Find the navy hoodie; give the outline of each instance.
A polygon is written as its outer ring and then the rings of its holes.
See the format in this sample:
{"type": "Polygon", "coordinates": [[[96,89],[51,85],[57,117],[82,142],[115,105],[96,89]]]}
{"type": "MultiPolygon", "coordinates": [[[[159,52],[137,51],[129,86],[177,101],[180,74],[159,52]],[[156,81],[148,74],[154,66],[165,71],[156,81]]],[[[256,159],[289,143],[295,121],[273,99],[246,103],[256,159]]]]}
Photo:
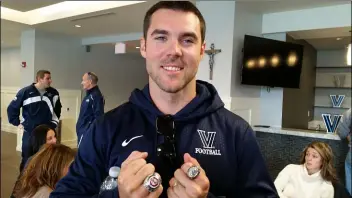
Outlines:
{"type": "MultiPolygon", "coordinates": [[[[176,149],[179,156],[188,153],[197,160],[205,171],[210,183],[209,197],[267,198],[278,197],[274,184],[268,173],[265,163],[260,151],[253,131],[246,121],[226,109],[215,89],[211,84],[201,81],[197,81],[197,96],[173,117],[175,121],[177,145],[176,149]]],[[[163,142],[163,138],[156,134],[155,124],[157,116],[163,115],[151,101],[148,85],[142,90],[133,91],[128,102],[110,111],[96,121],[87,134],[83,138],[76,158],[69,170],[69,174],[59,181],[55,189],[51,194],[50,198],[63,197],[67,198],[86,197],[98,197],[100,185],[108,175],[109,168],[113,166],[121,166],[122,162],[134,151],[148,152],[147,162],[152,163],[157,161],[156,146],[163,142]],[[139,136],[126,145],[124,141],[139,136]]],[[[99,197],[118,197],[118,189],[100,195],[99,197]]],[[[168,187],[169,176],[161,175],[163,179],[164,195],[168,187]]]]}

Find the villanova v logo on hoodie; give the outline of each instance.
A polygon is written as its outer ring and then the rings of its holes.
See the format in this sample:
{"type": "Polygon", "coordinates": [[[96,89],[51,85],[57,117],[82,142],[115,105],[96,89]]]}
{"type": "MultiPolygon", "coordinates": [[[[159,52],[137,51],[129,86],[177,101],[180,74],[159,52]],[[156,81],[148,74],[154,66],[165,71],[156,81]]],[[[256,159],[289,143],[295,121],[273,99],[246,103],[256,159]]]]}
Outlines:
{"type": "Polygon", "coordinates": [[[203,148],[195,148],[195,153],[209,155],[221,155],[221,154],[220,150],[216,149],[215,149],[214,145],[214,141],[216,133],[217,132],[207,132],[203,130],[201,130],[197,129],[198,133],[203,145],[203,148]]]}

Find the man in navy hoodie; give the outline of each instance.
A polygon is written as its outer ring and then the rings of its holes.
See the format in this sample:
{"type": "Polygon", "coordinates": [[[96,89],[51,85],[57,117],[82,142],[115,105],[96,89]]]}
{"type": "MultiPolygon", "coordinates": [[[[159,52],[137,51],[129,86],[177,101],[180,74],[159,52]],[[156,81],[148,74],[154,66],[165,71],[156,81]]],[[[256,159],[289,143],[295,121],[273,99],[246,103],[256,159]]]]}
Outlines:
{"type": "Polygon", "coordinates": [[[115,190],[102,192],[99,197],[136,197],[140,198],[149,197],[164,197],[197,198],[212,197],[265,198],[279,197],[267,170],[253,131],[246,121],[224,108],[224,104],[211,84],[196,80],[196,74],[205,50],[205,21],[198,9],[191,2],[183,1],[166,1],[157,3],[146,12],[144,23],[144,35],[141,41],[141,55],[146,58],[146,66],[149,77],[149,84],[142,90],[134,90],[128,102],[112,110],[94,122],[90,130],[83,138],[77,156],[68,173],[57,185],[50,197],[54,198],[59,197],[71,198],[75,197],[98,197],[99,187],[108,174],[110,167],[116,166],[122,167],[118,180],[118,186],[115,190]],[[150,193],[144,185],[144,179],[155,172],[160,173],[163,184],[150,193]],[[191,179],[187,176],[187,170],[193,165],[199,166],[201,171],[197,178],[191,179]]]}

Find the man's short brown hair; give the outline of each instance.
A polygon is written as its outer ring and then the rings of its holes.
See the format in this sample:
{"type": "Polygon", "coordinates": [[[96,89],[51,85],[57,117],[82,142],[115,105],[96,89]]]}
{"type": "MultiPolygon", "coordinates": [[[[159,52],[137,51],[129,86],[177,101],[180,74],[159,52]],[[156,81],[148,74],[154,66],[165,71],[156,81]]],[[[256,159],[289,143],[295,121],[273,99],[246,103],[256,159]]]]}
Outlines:
{"type": "Polygon", "coordinates": [[[195,14],[198,18],[200,22],[201,38],[202,43],[204,43],[205,38],[206,26],[205,21],[201,13],[198,9],[192,2],[188,1],[160,1],[151,7],[147,12],[144,18],[143,29],[143,34],[145,39],[147,39],[147,33],[151,23],[151,18],[154,13],[160,9],[169,9],[177,11],[188,12],[195,14]]]}
{"type": "Polygon", "coordinates": [[[51,74],[50,71],[46,70],[39,70],[36,75],[36,80],[37,82],[39,77],[39,79],[43,79],[46,73],[47,74],[51,74]]]}

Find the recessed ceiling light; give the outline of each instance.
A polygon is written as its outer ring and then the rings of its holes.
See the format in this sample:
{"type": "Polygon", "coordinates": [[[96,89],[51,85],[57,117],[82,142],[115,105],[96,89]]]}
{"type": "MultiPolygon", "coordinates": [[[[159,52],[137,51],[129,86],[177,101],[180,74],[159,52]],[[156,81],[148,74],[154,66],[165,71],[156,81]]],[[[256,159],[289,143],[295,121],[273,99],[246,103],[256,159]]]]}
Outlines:
{"type": "Polygon", "coordinates": [[[136,49],[137,49],[141,48],[137,46],[136,49]]]}
{"type": "Polygon", "coordinates": [[[336,40],[341,40],[343,38],[336,38],[336,40]]]}
{"type": "Polygon", "coordinates": [[[80,28],[82,26],[80,25],[75,25],[75,27],[80,28]]]}

